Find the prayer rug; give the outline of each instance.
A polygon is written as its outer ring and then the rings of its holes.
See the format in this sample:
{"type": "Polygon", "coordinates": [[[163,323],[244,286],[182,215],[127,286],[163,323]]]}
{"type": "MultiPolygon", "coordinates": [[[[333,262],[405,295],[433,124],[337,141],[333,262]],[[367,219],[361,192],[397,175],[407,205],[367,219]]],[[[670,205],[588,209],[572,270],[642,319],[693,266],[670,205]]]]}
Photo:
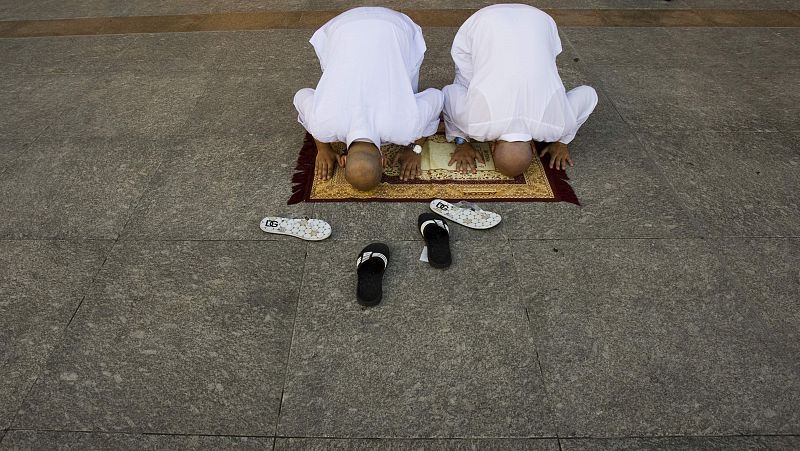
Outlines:
{"type": "MultiPolygon", "coordinates": [[[[295,174],[292,179],[293,189],[288,205],[304,201],[311,202],[360,202],[377,201],[381,202],[428,201],[436,198],[452,201],[466,200],[471,201],[567,202],[580,204],[573,190],[567,182],[568,178],[564,170],[549,169],[549,154],[542,160],[536,155],[526,173],[515,178],[507,177],[495,171],[489,144],[485,143],[472,143],[484,156],[487,164],[479,164],[477,174],[462,174],[450,169],[447,165],[454,147],[442,134],[433,135],[423,147],[422,160],[422,174],[417,180],[401,181],[399,177],[399,168],[390,164],[384,172],[381,184],[372,191],[364,192],[353,189],[345,179],[344,172],[338,165],[332,179],[326,181],[315,179],[314,174],[316,148],[312,137],[308,133],[299,156],[295,174]]],[[[399,151],[403,150],[402,146],[386,145],[381,148],[387,161],[392,162],[399,151]]],[[[344,151],[344,143],[336,143],[333,150],[344,151]]]]}

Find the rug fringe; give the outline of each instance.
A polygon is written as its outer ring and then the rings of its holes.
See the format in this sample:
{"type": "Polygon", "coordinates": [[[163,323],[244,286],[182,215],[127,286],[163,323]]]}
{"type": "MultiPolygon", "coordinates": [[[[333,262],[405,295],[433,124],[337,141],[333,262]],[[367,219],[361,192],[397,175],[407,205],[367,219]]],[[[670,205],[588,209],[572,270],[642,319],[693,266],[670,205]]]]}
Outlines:
{"type": "Polygon", "coordinates": [[[316,148],[313,137],[310,134],[306,133],[303,146],[300,152],[295,170],[296,171],[292,178],[292,194],[287,203],[289,205],[295,204],[309,200],[313,183],[316,154],[316,148]]]}
{"type": "Polygon", "coordinates": [[[555,198],[554,201],[561,201],[571,203],[579,206],[581,205],[574,190],[568,182],[569,178],[565,170],[550,168],[549,166],[550,154],[541,159],[544,170],[554,194],[555,198]]]}

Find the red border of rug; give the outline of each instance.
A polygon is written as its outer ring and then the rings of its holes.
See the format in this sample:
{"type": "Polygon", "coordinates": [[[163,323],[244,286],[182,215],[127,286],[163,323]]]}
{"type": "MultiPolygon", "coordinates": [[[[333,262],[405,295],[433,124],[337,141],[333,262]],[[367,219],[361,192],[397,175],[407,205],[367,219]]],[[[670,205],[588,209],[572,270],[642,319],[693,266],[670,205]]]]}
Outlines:
{"type": "MultiPolygon", "coordinates": [[[[303,146],[300,151],[294,174],[292,178],[292,194],[286,204],[290,205],[305,202],[422,202],[428,202],[434,199],[381,199],[377,198],[371,199],[352,198],[332,199],[310,199],[314,177],[314,167],[316,155],[316,149],[313,138],[310,134],[306,134],[303,146]]],[[[482,202],[492,201],[507,202],[565,202],[580,205],[577,197],[573,189],[568,182],[569,178],[564,170],[552,169],[548,167],[549,154],[542,161],[545,173],[554,195],[553,199],[537,198],[520,198],[443,199],[449,201],[456,201],[460,200],[482,202]]],[[[453,181],[447,183],[472,184],[479,184],[485,182],[477,181],[453,181]]],[[[508,183],[519,183],[516,181],[509,181],[508,183]]]]}

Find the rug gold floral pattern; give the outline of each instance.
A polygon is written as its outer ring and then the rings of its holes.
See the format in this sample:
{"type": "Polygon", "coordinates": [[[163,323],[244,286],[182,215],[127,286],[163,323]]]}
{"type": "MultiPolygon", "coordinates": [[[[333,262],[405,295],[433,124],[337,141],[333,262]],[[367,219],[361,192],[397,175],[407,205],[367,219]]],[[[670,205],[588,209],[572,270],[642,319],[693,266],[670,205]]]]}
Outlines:
{"type": "MultiPolygon", "coordinates": [[[[288,203],[344,201],[382,201],[386,202],[427,201],[437,198],[453,201],[463,200],[478,201],[528,201],[551,202],[563,201],[578,204],[577,196],[567,182],[568,178],[563,170],[550,169],[546,165],[546,156],[544,162],[535,156],[527,172],[516,178],[507,177],[495,170],[489,145],[485,143],[474,143],[476,149],[483,153],[486,163],[479,166],[476,174],[462,174],[447,167],[453,147],[441,133],[429,138],[423,149],[422,175],[417,179],[409,181],[399,180],[399,167],[390,165],[384,171],[382,183],[372,191],[364,192],[353,189],[345,179],[343,171],[338,165],[332,179],[325,181],[314,178],[314,165],[316,150],[313,139],[308,134],[298,160],[297,171],[293,178],[293,193],[288,203]]],[[[402,146],[386,145],[381,148],[387,161],[392,162],[402,146]]],[[[340,152],[344,151],[344,143],[334,143],[333,148],[340,152]]]]}

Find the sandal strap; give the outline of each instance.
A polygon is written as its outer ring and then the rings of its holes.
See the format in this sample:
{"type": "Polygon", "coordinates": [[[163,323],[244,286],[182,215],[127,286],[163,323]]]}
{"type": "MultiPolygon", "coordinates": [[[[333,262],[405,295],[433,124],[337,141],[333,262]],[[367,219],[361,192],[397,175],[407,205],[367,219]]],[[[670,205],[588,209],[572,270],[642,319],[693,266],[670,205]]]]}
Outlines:
{"type": "Polygon", "coordinates": [[[361,266],[361,264],[372,258],[378,258],[382,260],[384,264],[384,268],[388,267],[388,258],[384,254],[377,252],[364,252],[361,256],[357,258],[357,268],[361,266]]]}
{"type": "Polygon", "coordinates": [[[457,207],[474,211],[482,211],[482,209],[476,204],[471,202],[465,201],[461,201],[453,205],[457,207]]]}
{"type": "Polygon", "coordinates": [[[424,222],[420,225],[420,231],[424,236],[424,230],[428,225],[433,224],[443,229],[449,234],[449,228],[446,222],[443,221],[438,219],[433,220],[432,218],[432,220],[428,220],[424,222]]]}

